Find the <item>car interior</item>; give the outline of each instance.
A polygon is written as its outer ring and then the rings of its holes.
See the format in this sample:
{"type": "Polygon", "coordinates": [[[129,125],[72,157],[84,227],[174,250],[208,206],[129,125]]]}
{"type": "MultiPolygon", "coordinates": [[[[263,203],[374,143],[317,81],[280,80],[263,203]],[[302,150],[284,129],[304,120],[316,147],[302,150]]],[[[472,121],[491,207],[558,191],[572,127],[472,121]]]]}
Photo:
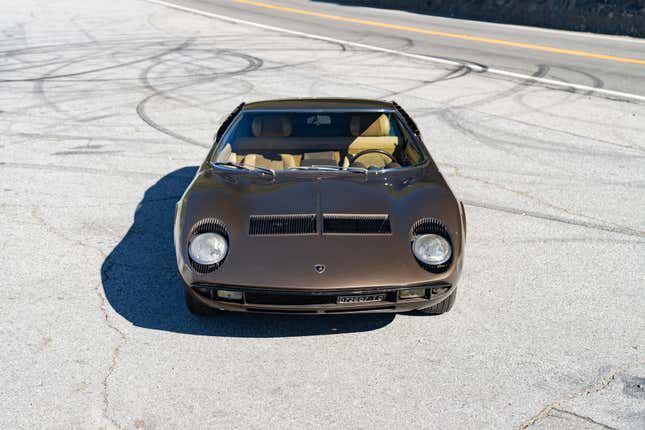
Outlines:
{"type": "Polygon", "coordinates": [[[278,170],[285,170],[310,167],[358,167],[373,170],[396,168],[419,164],[425,158],[416,143],[394,114],[377,112],[299,112],[280,114],[260,112],[245,112],[234,125],[232,130],[225,135],[214,161],[221,163],[235,163],[251,168],[257,167],[278,170]]]}

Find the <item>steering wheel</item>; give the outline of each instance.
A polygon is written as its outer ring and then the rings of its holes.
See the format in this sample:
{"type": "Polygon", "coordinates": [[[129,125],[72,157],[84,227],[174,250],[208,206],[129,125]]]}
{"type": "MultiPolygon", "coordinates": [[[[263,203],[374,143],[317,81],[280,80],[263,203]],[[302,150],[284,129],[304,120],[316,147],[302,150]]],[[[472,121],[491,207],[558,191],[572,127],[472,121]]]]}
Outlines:
{"type": "Polygon", "coordinates": [[[348,158],[349,164],[350,164],[354,163],[357,159],[367,154],[374,153],[375,153],[386,156],[387,157],[391,160],[391,162],[397,163],[397,161],[392,155],[385,151],[381,149],[368,149],[359,152],[353,156],[352,156],[348,154],[348,158]]]}

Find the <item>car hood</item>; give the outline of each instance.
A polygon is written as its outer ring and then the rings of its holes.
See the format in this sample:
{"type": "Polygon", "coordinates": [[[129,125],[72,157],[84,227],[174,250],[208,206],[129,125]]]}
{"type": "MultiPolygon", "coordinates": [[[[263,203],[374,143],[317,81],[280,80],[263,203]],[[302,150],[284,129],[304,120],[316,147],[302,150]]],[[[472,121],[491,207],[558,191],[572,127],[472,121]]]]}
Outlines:
{"type": "Polygon", "coordinates": [[[255,172],[203,170],[198,174],[178,204],[175,231],[175,246],[182,275],[188,284],[203,283],[280,288],[308,288],[317,289],[412,285],[447,279],[454,274],[453,268],[442,274],[432,274],[422,268],[411,253],[411,227],[418,219],[429,217],[441,220],[450,232],[455,255],[460,256],[463,236],[460,206],[438,171],[420,168],[375,172],[369,174],[329,172],[279,172],[273,177],[255,172]],[[220,268],[209,274],[194,273],[187,263],[186,249],[192,227],[203,218],[216,218],[226,225],[229,242],[229,253],[220,268]],[[323,214],[388,215],[392,234],[321,234],[320,224],[323,214]],[[315,215],[318,222],[317,234],[249,236],[250,217],[256,215],[295,215],[315,215]],[[325,265],[325,272],[319,273],[313,268],[317,265],[325,265]]]}

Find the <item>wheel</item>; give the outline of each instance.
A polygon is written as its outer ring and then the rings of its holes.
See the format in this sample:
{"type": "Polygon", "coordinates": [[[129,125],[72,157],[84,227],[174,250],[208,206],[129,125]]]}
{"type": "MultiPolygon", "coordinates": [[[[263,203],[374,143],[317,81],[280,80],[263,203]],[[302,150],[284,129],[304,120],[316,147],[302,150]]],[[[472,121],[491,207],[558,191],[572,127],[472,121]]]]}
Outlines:
{"type": "Polygon", "coordinates": [[[447,312],[451,310],[456,300],[457,291],[456,290],[451,293],[449,297],[437,304],[427,308],[419,310],[418,312],[428,315],[440,315],[447,312]]]}
{"type": "Polygon", "coordinates": [[[208,306],[198,299],[195,292],[191,291],[189,287],[185,287],[184,291],[185,293],[185,302],[188,309],[191,314],[201,316],[215,315],[218,311],[208,306]]]}

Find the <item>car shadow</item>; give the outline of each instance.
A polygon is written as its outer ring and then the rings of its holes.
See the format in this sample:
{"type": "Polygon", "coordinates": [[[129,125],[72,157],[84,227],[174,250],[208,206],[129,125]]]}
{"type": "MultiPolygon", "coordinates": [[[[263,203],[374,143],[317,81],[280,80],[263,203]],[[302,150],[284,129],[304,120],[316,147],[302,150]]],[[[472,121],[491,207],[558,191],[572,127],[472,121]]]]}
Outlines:
{"type": "Polygon", "coordinates": [[[148,189],[135,211],[133,224],[123,238],[108,255],[101,267],[101,279],[106,298],[115,311],[134,325],[145,328],[189,334],[234,337],[280,337],[320,335],[367,331],[380,328],[390,323],[394,318],[393,314],[335,315],[303,316],[232,313],[226,313],[212,317],[197,317],[189,313],[184,304],[183,291],[183,282],[178,273],[173,245],[173,221],[175,204],[196,173],[197,167],[184,167],[166,175],[148,189]]]}

